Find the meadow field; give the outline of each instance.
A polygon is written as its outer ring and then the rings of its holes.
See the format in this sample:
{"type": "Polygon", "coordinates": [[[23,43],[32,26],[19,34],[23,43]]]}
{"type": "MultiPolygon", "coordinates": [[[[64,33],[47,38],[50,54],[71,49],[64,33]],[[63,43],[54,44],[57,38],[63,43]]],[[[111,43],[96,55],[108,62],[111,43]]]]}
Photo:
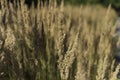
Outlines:
{"type": "Polygon", "coordinates": [[[116,37],[115,32],[117,24],[116,22],[117,16],[116,12],[109,6],[105,8],[99,5],[93,6],[82,6],[84,5],[76,6],[65,5],[62,1],[60,5],[57,5],[56,1],[54,0],[49,3],[49,5],[42,5],[39,1],[36,9],[33,4],[30,9],[24,4],[24,0],[20,2],[12,4],[13,3],[8,3],[4,0],[0,0],[1,5],[0,16],[0,80],[117,80],[117,74],[119,70],[120,66],[119,65],[114,69],[114,61],[115,63],[114,56],[117,51],[117,46],[119,46],[120,42],[118,37],[116,37]],[[17,8],[16,5],[20,5],[17,8]]]}

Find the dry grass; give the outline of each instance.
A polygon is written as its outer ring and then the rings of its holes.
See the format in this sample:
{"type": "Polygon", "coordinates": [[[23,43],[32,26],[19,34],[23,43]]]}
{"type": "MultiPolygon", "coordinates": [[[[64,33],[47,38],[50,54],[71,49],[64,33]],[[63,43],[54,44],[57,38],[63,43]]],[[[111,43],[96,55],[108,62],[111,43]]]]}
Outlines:
{"type": "Polygon", "coordinates": [[[29,10],[23,2],[23,0],[21,0],[20,5],[17,9],[14,5],[9,3],[8,6],[6,1],[1,0],[2,7],[1,11],[0,22],[0,73],[0,79],[5,80],[115,80],[119,67],[119,65],[115,72],[113,72],[114,64],[113,58],[116,50],[115,45],[116,44],[115,39],[115,34],[116,25],[115,21],[116,17],[116,13],[112,10],[110,6],[106,9],[100,6],[82,6],[76,7],[68,6],[64,6],[63,3],[58,7],[55,1],[51,2],[48,6],[43,6],[39,5],[35,9],[33,5],[29,10]]]}

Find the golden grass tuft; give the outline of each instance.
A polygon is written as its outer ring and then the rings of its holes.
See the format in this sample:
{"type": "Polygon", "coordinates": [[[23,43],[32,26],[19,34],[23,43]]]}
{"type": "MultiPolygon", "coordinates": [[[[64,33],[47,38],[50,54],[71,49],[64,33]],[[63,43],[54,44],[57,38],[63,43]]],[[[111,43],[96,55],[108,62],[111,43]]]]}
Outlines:
{"type": "MultiPolygon", "coordinates": [[[[110,6],[106,9],[100,6],[80,6],[76,7],[67,5],[68,6],[64,6],[63,2],[59,7],[55,1],[51,1],[49,5],[43,6],[39,5],[35,9],[33,4],[30,9],[24,4],[23,0],[21,0],[19,8],[17,8],[10,2],[8,6],[6,1],[1,0],[2,9],[0,15],[0,53],[0,80],[37,80],[115,80],[117,72],[118,72],[119,66],[116,69],[116,71],[113,71],[114,65],[113,57],[114,57],[116,49],[115,33],[116,25],[116,13],[112,10],[110,6]]],[[[20,3],[15,3],[18,4],[20,3]]]]}

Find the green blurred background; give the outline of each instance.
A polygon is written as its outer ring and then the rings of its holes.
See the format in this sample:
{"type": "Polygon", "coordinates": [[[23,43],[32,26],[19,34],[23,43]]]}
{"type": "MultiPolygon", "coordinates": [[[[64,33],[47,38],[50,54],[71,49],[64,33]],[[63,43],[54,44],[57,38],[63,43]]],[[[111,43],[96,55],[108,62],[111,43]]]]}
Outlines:
{"type": "Polygon", "coordinates": [[[81,5],[79,4],[88,5],[99,5],[97,4],[104,6],[104,7],[108,7],[110,3],[113,9],[115,9],[115,10],[118,14],[120,17],[120,0],[64,0],[65,4],[69,4],[67,3],[74,5],[81,5]]]}
{"type": "MultiPolygon", "coordinates": [[[[113,9],[115,9],[115,10],[118,14],[120,17],[120,0],[64,0],[65,5],[66,4],[70,4],[75,6],[82,5],[80,4],[85,5],[101,5],[105,7],[108,7],[110,3],[113,9]]],[[[32,2],[36,2],[34,3],[37,4],[38,0],[25,0],[27,4],[31,5],[32,2]]],[[[47,2],[45,1],[49,2],[49,0],[42,0],[40,1],[47,2]]],[[[58,3],[62,2],[60,1],[62,0],[57,0],[58,3]]]]}

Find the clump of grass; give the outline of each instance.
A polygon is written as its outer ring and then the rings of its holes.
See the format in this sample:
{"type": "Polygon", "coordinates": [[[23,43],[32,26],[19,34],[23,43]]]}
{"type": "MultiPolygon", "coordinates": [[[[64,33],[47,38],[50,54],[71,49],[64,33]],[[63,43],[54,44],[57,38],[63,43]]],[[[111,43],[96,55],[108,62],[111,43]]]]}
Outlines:
{"type": "Polygon", "coordinates": [[[115,52],[115,48],[113,49],[114,36],[114,32],[116,27],[115,23],[116,15],[114,11],[110,7],[107,9],[100,7],[80,6],[78,7],[64,6],[63,1],[59,7],[55,1],[51,1],[49,5],[45,6],[41,6],[39,1],[36,9],[33,4],[30,9],[24,4],[24,0],[21,0],[19,4],[19,2],[15,3],[20,6],[16,7],[14,6],[16,5],[2,0],[0,2],[2,6],[1,12],[0,23],[0,60],[0,79],[4,80],[8,79],[15,80],[72,80],[109,80],[116,79],[116,74],[118,71],[118,67],[114,73],[113,70],[113,59],[115,52]]]}

